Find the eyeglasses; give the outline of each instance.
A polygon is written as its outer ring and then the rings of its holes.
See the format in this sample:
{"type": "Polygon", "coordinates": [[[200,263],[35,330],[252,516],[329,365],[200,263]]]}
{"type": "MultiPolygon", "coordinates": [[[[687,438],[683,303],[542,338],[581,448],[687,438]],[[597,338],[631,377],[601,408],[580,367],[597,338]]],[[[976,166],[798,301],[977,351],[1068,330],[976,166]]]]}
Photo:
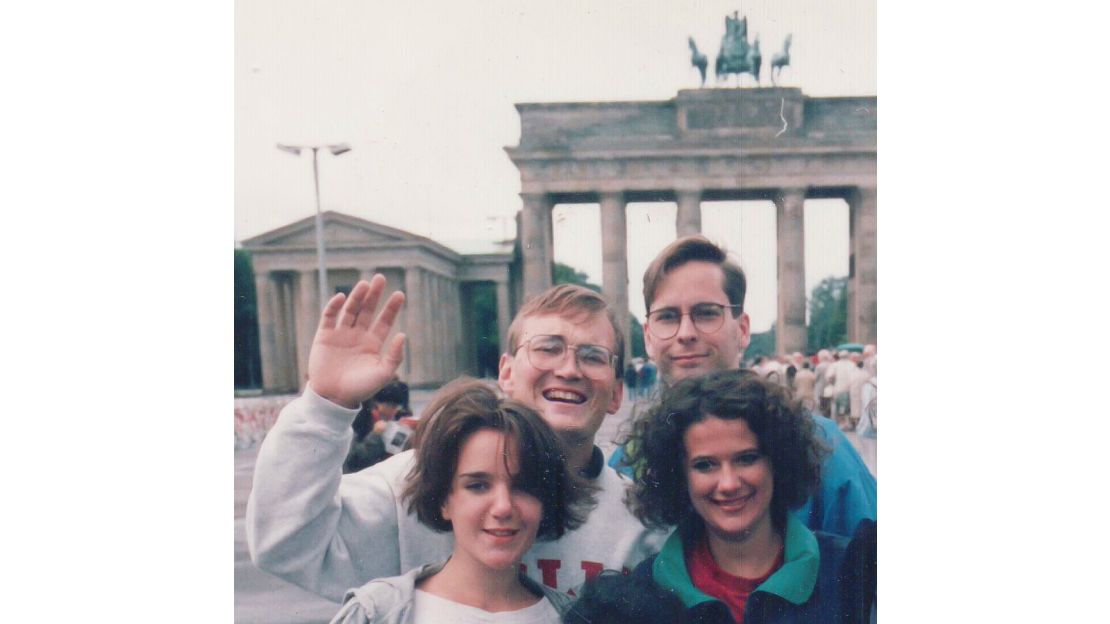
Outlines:
{"type": "Polygon", "coordinates": [[[741,309],[741,305],[724,305],[716,303],[697,303],[687,312],[682,312],[677,308],[671,307],[663,308],[650,312],[647,316],[649,330],[652,335],[661,340],[669,339],[677,335],[682,321],[682,317],[688,315],[698,331],[707,334],[716,332],[723,326],[725,319],[725,309],[741,309]]]}
{"type": "Polygon", "coordinates": [[[577,365],[582,374],[588,378],[596,380],[604,379],[616,373],[613,368],[617,357],[607,348],[591,344],[568,345],[562,336],[554,335],[535,335],[522,343],[517,350],[524,348],[529,362],[535,368],[542,371],[552,371],[563,365],[569,351],[574,350],[577,365]]]}

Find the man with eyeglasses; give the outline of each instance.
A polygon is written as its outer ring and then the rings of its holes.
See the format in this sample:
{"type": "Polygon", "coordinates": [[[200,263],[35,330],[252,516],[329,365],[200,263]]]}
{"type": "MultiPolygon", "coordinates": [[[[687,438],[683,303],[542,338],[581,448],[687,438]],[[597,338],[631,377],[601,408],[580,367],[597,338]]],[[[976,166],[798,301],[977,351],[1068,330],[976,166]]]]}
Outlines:
{"type": "MultiPolygon", "coordinates": [[[[750,321],[743,309],[747,280],[740,267],[729,260],[725,251],[699,234],[678,239],[669,245],[652,261],[644,275],[645,306],[648,311],[644,334],[646,350],[659,367],[661,378],[665,384],[723,369],[739,368],[743,351],[750,343],[750,321]]],[[[876,481],[857,452],[832,420],[812,415],[831,452],[822,467],[822,480],[818,491],[796,514],[812,529],[851,537],[860,520],[877,518],[876,481]]],[[[619,457],[615,457],[611,465],[619,464],[619,457]]]]}
{"type": "MultiPolygon", "coordinates": [[[[371,579],[398,575],[421,565],[445,560],[452,552],[452,533],[436,533],[419,523],[400,501],[401,486],[413,462],[410,450],[356,473],[340,474],[358,405],[392,377],[402,357],[404,337],[401,333],[386,341],[405,295],[393,292],[376,317],[374,313],[386,282],[377,274],[371,281],[358,283],[347,298],[337,294],[326,306],[310,352],[309,383],[304,393],[284,409],[259,450],[246,517],[246,537],[252,559],[260,568],[332,600],[341,601],[347,589],[362,585],[371,579]]],[[[524,572],[536,581],[566,592],[606,569],[630,569],[660,548],[667,533],[647,530],[625,507],[622,497],[629,482],[608,466],[593,440],[607,413],[616,413],[623,399],[623,338],[614,313],[600,295],[579,286],[561,284],[524,303],[508,330],[509,351],[501,356],[497,384],[507,396],[535,408],[567,444],[568,463],[597,487],[597,504],[584,525],[552,542],[537,542],[523,559],[524,572]]]]}

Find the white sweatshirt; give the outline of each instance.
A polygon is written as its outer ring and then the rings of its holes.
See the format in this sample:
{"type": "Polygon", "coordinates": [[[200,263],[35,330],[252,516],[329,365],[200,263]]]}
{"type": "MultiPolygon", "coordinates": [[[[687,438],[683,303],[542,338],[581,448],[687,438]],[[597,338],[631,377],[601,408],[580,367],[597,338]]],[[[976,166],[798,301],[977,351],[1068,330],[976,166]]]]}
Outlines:
{"type": "MultiPolygon", "coordinates": [[[[253,562],[264,570],[334,601],[341,601],[347,589],[360,586],[373,579],[396,576],[408,570],[447,559],[453,550],[453,534],[436,532],[419,523],[399,502],[404,480],[414,460],[410,450],[357,473],[342,475],[341,467],[350,444],[352,421],[357,412],[337,405],[306,389],[305,394],[285,407],[260,448],[246,514],[246,538],[253,562]]],[[[670,532],[648,531],[626,508],[622,499],[630,481],[604,465],[596,481],[598,503],[583,526],[553,542],[537,542],[523,559],[526,574],[534,580],[567,593],[603,569],[633,569],[637,563],[659,550],[670,532]]]]}

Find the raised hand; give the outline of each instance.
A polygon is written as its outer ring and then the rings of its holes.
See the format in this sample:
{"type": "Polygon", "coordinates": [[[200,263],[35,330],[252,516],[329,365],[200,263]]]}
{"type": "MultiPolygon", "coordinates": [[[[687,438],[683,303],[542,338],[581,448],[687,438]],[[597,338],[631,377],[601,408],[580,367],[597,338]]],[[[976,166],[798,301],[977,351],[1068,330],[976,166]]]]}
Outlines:
{"type": "Polygon", "coordinates": [[[398,333],[386,344],[386,339],[406,296],[398,290],[389,296],[376,318],[374,312],[387,282],[381,274],[375,274],[370,282],[359,281],[348,296],[338,293],[326,304],[310,351],[308,369],[308,384],[320,396],[345,407],[353,409],[372,396],[392,379],[403,355],[404,334],[398,333]]]}

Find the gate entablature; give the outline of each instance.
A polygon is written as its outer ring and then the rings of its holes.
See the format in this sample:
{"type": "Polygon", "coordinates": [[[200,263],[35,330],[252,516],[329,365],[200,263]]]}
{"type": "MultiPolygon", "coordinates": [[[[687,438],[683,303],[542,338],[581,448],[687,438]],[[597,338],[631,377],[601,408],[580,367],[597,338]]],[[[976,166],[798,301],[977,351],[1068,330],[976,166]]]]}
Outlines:
{"type": "Polygon", "coordinates": [[[603,291],[623,319],[627,317],[625,209],[628,202],[673,201],[677,204],[676,229],[679,236],[701,232],[701,201],[767,199],[777,204],[779,256],[779,351],[802,350],[805,346],[803,205],[806,198],[843,197],[848,201],[851,221],[850,338],[862,342],[875,341],[876,97],[812,98],[795,88],[684,90],[668,101],[529,104],[516,105],[521,117],[521,139],[517,146],[504,148],[521,173],[521,232],[525,299],[550,285],[553,260],[551,210],[556,203],[599,203],[603,251],[603,291]]]}

